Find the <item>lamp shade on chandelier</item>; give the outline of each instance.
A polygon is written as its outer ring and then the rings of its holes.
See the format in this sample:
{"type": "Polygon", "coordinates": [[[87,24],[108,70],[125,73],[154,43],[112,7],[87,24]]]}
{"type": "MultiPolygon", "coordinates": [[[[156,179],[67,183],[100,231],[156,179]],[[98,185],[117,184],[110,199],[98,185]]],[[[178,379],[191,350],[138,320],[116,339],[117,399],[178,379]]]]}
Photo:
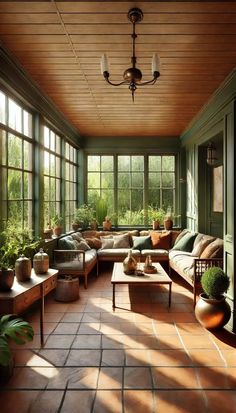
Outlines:
{"type": "Polygon", "coordinates": [[[123,80],[118,83],[114,83],[110,81],[109,76],[110,78],[108,59],[106,55],[107,54],[103,54],[101,60],[101,72],[107,82],[108,83],[113,86],[119,86],[127,84],[131,92],[132,96],[132,100],[134,101],[134,94],[137,88],[148,85],[154,85],[156,81],[160,75],[160,61],[158,55],[154,52],[152,59],[152,68],[151,66],[152,74],[152,79],[147,81],[142,82],[142,73],[140,69],[136,67],[137,59],[135,53],[135,43],[137,36],[135,29],[136,23],[140,22],[143,18],[143,12],[138,8],[132,8],[128,13],[128,18],[133,26],[133,30],[131,35],[132,39],[132,53],[131,62],[132,66],[124,71],[123,76],[123,80]]]}

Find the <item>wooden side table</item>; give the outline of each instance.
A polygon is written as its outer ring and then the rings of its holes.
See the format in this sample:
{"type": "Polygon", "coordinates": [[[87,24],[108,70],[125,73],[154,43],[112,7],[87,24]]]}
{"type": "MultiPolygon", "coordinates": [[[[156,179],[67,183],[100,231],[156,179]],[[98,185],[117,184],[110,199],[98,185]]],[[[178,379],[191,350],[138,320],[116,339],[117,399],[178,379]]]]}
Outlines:
{"type": "Polygon", "coordinates": [[[27,310],[35,301],[40,300],[40,332],[41,344],[44,345],[44,335],[43,331],[44,323],[44,297],[52,290],[56,287],[57,281],[57,277],[58,271],[50,268],[46,274],[35,274],[34,270],[32,270],[31,278],[28,281],[19,283],[15,278],[12,289],[6,292],[0,292],[0,314],[20,314],[27,310]]]}

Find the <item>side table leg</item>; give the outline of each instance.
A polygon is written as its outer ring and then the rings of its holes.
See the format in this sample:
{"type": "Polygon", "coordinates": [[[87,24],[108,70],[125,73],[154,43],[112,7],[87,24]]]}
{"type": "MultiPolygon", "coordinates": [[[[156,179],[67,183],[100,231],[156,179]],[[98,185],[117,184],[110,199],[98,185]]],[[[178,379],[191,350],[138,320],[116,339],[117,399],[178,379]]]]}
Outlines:
{"type": "Polygon", "coordinates": [[[43,347],[44,343],[44,288],[42,283],[41,286],[41,298],[40,315],[40,334],[41,344],[43,347]]]}
{"type": "Polygon", "coordinates": [[[115,283],[113,283],[113,311],[115,308],[115,283]]]}

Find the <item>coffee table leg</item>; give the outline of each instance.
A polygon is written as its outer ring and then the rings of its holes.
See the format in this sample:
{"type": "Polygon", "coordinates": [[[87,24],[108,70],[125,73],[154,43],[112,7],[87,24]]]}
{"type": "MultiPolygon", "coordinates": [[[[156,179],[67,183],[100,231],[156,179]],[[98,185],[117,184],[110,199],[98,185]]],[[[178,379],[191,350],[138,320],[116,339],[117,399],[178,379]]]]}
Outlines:
{"type": "Polygon", "coordinates": [[[115,307],[115,283],[113,283],[113,310],[115,307]]]}
{"type": "Polygon", "coordinates": [[[171,305],[171,291],[172,283],[170,283],[169,286],[169,308],[171,305]]]}

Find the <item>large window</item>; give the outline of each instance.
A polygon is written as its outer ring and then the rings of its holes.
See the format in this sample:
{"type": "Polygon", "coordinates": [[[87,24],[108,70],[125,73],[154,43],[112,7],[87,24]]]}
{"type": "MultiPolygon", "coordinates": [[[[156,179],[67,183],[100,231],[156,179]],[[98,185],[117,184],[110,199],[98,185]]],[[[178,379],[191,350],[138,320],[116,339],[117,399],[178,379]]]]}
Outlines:
{"type": "Polygon", "coordinates": [[[60,215],[62,214],[61,195],[61,169],[62,165],[61,156],[61,139],[54,131],[50,129],[46,126],[44,126],[44,216],[45,224],[51,220],[51,219],[56,213],[60,215]]]}
{"type": "Polygon", "coordinates": [[[65,212],[66,228],[67,230],[71,229],[71,224],[73,220],[74,216],[74,212],[76,207],[76,202],[77,196],[76,198],[77,176],[76,172],[77,170],[77,150],[73,146],[68,143],[65,143],[65,159],[66,157],[65,166],[65,212]]]}
{"type": "Polygon", "coordinates": [[[89,203],[95,204],[97,199],[101,197],[107,202],[109,213],[115,212],[118,218],[118,225],[138,225],[147,224],[148,220],[148,207],[162,208],[166,211],[170,209],[176,213],[176,159],[175,155],[116,155],[112,156],[102,155],[88,155],[87,160],[87,198],[89,203]]]}
{"type": "Polygon", "coordinates": [[[33,177],[32,148],[33,144],[32,139],[32,115],[22,107],[0,91],[0,122],[3,124],[0,130],[1,144],[1,168],[2,204],[2,217],[4,221],[10,218],[15,220],[22,228],[27,227],[32,228],[32,183],[33,177]]]}

